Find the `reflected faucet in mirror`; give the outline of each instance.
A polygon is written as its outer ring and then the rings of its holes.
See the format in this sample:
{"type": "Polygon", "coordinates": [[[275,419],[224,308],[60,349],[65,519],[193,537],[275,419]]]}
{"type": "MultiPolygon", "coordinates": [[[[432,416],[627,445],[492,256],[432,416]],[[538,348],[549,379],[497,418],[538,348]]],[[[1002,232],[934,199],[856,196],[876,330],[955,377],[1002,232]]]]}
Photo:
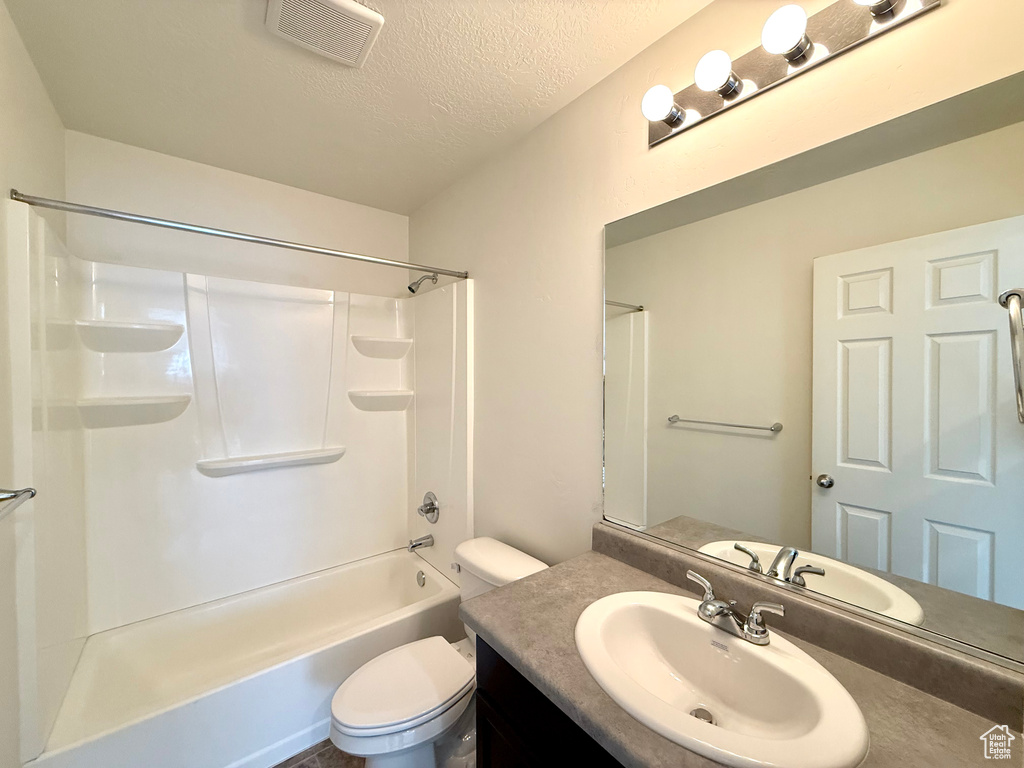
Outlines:
{"type": "MultiPolygon", "coordinates": [[[[766,575],[797,586],[806,587],[806,582],[803,575],[807,573],[820,576],[826,576],[823,568],[807,564],[797,567],[795,571],[792,570],[796,559],[799,555],[799,550],[793,547],[786,546],[781,548],[775,557],[766,575]]],[[[746,569],[758,573],[763,572],[759,556],[755,551],[736,541],[733,548],[752,558],[746,569]]]]}

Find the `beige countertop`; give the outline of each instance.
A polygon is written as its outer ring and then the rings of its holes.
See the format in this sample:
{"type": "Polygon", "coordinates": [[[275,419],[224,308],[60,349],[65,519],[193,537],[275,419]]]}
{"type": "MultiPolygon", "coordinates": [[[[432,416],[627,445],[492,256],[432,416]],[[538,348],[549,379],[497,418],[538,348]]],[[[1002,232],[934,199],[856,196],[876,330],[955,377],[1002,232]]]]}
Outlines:
{"type": "MultiPolygon", "coordinates": [[[[575,646],[574,631],[577,618],[588,605],[602,597],[622,591],[647,590],[679,594],[689,593],[655,577],[604,555],[590,552],[532,576],[463,603],[460,614],[470,627],[619,761],[628,766],[691,768],[717,765],[657,735],[625,712],[600,688],[583,665],[575,646]]],[[[964,768],[994,764],[983,757],[980,735],[997,724],[799,639],[786,636],[828,669],[847,689],[860,706],[869,727],[871,746],[861,768],[964,768]]],[[[1024,747],[1019,734],[1014,746],[1023,749],[1009,764],[1020,765],[1024,747]]]]}

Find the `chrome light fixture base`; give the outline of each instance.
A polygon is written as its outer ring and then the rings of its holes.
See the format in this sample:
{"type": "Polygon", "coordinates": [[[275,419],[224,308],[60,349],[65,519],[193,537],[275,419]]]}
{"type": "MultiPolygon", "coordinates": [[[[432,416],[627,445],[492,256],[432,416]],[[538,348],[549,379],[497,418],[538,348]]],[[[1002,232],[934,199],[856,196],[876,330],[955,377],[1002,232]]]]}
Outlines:
{"type": "Polygon", "coordinates": [[[760,46],[734,61],[733,68],[737,78],[754,86],[726,96],[701,90],[694,84],[674,94],[674,101],[688,116],[687,120],[669,125],[664,122],[649,122],[649,146],[653,147],[753,98],[897,27],[916,19],[940,6],[943,0],[881,0],[873,5],[863,5],[853,0],[840,0],[808,18],[805,37],[810,46],[792,59],[787,55],[770,54],[760,46]]]}

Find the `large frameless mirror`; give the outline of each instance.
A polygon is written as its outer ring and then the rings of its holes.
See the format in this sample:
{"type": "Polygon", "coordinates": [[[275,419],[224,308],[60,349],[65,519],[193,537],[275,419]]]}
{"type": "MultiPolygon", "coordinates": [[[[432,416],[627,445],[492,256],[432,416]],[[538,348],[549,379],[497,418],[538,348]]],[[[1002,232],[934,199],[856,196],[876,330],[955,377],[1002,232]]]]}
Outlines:
{"type": "Polygon", "coordinates": [[[609,225],[606,231],[605,515],[608,520],[746,568],[794,588],[811,591],[897,621],[949,637],[1009,659],[1024,661],[1024,581],[1019,577],[1024,534],[1024,414],[1018,415],[1021,377],[1019,304],[1012,292],[1024,289],[1024,123],[1012,100],[1021,100],[1019,77],[981,94],[973,93],[795,160],[609,225]],[[921,120],[948,127],[943,145],[919,143],[921,120]]]}

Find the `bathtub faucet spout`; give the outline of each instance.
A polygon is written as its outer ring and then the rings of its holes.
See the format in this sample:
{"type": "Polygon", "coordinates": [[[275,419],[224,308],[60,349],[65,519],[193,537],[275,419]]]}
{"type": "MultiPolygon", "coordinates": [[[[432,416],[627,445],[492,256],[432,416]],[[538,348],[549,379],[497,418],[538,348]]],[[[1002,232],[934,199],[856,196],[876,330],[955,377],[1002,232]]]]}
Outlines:
{"type": "Polygon", "coordinates": [[[428,535],[410,541],[408,545],[408,551],[411,552],[417,549],[425,547],[431,547],[434,543],[433,536],[428,534],[428,535]]]}

